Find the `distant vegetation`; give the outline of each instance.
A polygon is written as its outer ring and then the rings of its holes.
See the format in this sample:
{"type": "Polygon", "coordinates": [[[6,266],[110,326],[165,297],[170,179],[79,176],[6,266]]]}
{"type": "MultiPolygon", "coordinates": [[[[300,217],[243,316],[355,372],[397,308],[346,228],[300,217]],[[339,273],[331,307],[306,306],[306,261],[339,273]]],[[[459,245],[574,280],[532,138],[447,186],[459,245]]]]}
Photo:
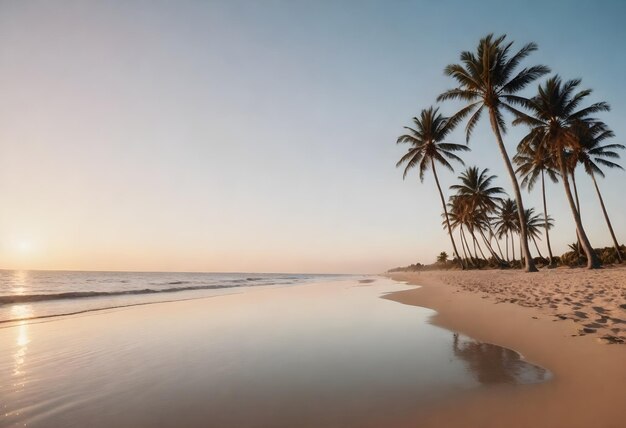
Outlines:
{"type": "Polygon", "coordinates": [[[587,103],[591,89],[579,89],[581,79],[564,81],[556,74],[538,86],[537,93],[527,98],[519,93],[533,82],[550,73],[550,69],[542,65],[529,66],[517,71],[520,65],[538,46],[531,42],[516,52],[512,50],[513,42],[507,42],[506,37],[489,35],[480,40],[475,52],[461,52],[460,63],[448,65],[443,72],[455,81],[455,87],[440,95],[436,101],[460,101],[465,105],[451,117],[442,116],[437,107],[428,107],[413,119],[413,123],[396,142],[409,145],[407,152],[395,165],[404,167],[403,179],[413,169],[417,169],[422,183],[426,172],[432,171],[442,206],[443,226],[449,236],[453,251],[452,261],[446,253],[441,253],[433,265],[416,264],[392,270],[417,270],[448,267],[466,268],[497,267],[522,267],[528,272],[537,271],[537,264],[552,267],[562,264],[573,266],[585,263],[588,268],[597,268],[603,263],[621,263],[626,253],[626,246],[619,246],[596,177],[605,177],[602,168],[623,168],[615,162],[624,146],[610,141],[614,135],[610,128],[594,115],[610,110],[606,102],[587,103]],[[494,185],[496,178],[487,168],[468,167],[460,174],[458,183],[449,188],[454,193],[446,199],[437,174],[437,165],[454,172],[453,162],[464,165],[461,153],[469,150],[468,143],[475,127],[484,115],[488,118],[514,192],[514,199],[509,198],[501,187],[494,185]],[[545,185],[546,177],[554,182],[561,182],[576,226],[576,243],[570,246],[572,250],[559,257],[553,255],[549,233],[555,222],[548,213],[545,185]],[[613,247],[594,250],[583,226],[575,173],[582,168],[593,182],[604,217],[613,242],[613,247]],[[524,125],[528,132],[518,143],[516,152],[511,159],[502,139],[508,128],[503,112],[513,115],[512,125],[524,125]],[[520,188],[534,189],[540,183],[543,205],[541,214],[524,206],[520,188]],[[450,143],[447,139],[452,131],[464,121],[467,144],[450,143]],[[545,235],[546,255],[541,252],[539,243],[545,235]],[[539,257],[531,255],[531,242],[539,257]]]}
{"type": "MultiPolygon", "coordinates": [[[[441,261],[438,255],[437,262],[430,264],[423,264],[418,262],[407,266],[397,267],[388,270],[388,272],[411,272],[435,270],[461,269],[458,260],[451,260],[441,261]]],[[[553,257],[553,267],[561,266],[572,267],[578,267],[585,266],[587,262],[586,256],[579,251],[577,242],[569,245],[570,250],[560,256],[553,257]]],[[[617,253],[614,247],[594,248],[595,253],[603,265],[619,264],[617,257],[617,253]]],[[[474,268],[500,268],[502,267],[497,260],[493,258],[485,259],[477,258],[475,262],[474,268]]],[[[548,258],[536,257],[533,260],[536,265],[541,266],[548,266],[548,258]]],[[[517,260],[506,266],[519,268],[524,266],[517,260]]],[[[622,254],[626,254],[626,246],[621,244],[621,250],[622,254]]]]}

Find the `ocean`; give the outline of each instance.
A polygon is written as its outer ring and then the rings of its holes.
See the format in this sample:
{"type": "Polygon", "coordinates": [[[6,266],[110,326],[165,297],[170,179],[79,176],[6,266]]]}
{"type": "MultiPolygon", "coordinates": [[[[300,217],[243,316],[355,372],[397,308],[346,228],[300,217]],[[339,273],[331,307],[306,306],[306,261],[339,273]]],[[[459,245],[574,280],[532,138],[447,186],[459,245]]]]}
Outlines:
{"type": "Polygon", "coordinates": [[[327,274],[257,273],[192,273],[170,272],[116,272],[0,270],[0,323],[4,323],[19,320],[46,318],[114,308],[160,302],[208,297],[244,292],[252,287],[281,287],[294,286],[316,282],[353,278],[353,275],[327,274]]]}

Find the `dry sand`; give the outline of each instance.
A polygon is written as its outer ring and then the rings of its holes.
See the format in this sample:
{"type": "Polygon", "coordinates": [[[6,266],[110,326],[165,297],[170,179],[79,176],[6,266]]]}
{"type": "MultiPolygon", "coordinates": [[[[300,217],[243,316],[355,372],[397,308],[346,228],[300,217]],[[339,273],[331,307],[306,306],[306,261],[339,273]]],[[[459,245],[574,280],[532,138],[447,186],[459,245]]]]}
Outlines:
{"type": "Polygon", "coordinates": [[[615,428],[626,427],[626,347],[600,338],[610,335],[613,342],[625,338],[626,268],[616,268],[596,271],[557,269],[533,274],[511,271],[432,272],[391,275],[394,279],[407,281],[422,288],[388,294],[386,298],[410,305],[424,306],[437,310],[432,323],[467,334],[477,339],[516,350],[527,359],[552,371],[555,379],[540,385],[489,388],[466,398],[437,407],[406,422],[406,426],[433,427],[486,427],[615,428]]]}
{"type": "Polygon", "coordinates": [[[509,271],[456,272],[438,276],[441,280],[462,290],[480,293],[482,297],[493,300],[498,303],[509,302],[522,306],[538,308],[545,314],[554,316],[558,320],[570,319],[578,323],[576,332],[581,335],[592,334],[610,343],[626,343],[626,268],[616,268],[600,270],[565,269],[547,270],[531,275],[522,275],[518,272],[509,271]]]}

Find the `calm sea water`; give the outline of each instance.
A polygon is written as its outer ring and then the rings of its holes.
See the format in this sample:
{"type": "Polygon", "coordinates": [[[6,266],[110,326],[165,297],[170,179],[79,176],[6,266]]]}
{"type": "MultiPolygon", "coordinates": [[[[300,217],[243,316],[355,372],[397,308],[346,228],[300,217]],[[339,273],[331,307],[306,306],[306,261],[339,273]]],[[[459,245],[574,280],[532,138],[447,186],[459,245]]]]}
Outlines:
{"type": "Polygon", "coordinates": [[[24,319],[30,319],[80,313],[88,311],[157,302],[189,299],[242,292],[251,287],[270,287],[289,286],[352,277],[348,275],[292,274],[244,273],[170,273],[148,272],[91,272],[69,271],[20,271],[0,270],[0,323],[24,319]]]}

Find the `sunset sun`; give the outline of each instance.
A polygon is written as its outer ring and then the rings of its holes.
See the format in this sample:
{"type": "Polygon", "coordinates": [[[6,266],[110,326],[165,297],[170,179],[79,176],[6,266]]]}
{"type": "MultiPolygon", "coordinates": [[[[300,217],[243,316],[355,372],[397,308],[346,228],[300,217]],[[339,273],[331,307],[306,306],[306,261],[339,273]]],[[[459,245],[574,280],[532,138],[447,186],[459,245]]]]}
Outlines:
{"type": "Polygon", "coordinates": [[[32,241],[24,239],[16,242],[15,249],[16,247],[16,252],[23,255],[31,253],[33,249],[33,246],[32,241]]]}

